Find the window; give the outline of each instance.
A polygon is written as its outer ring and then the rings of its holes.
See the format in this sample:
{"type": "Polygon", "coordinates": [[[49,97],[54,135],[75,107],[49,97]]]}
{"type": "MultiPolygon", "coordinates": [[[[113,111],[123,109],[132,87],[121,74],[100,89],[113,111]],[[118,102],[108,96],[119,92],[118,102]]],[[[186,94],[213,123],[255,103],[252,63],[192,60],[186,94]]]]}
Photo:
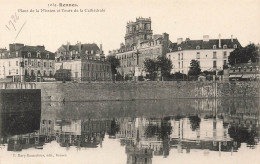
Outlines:
{"type": "Polygon", "coordinates": [[[182,55],[181,59],[183,60],[183,52],[182,55]]]}
{"type": "Polygon", "coordinates": [[[40,61],[38,61],[38,67],[40,67],[40,61]]]}
{"type": "Polygon", "coordinates": [[[46,62],[44,62],[44,67],[46,67],[46,62]]]}
{"type": "Polygon", "coordinates": [[[16,66],[18,66],[18,61],[16,61],[16,66]]]}
{"type": "Polygon", "coordinates": [[[227,47],[227,45],[223,45],[223,48],[226,49],[227,47]]]}
{"type": "Polygon", "coordinates": [[[237,68],[239,69],[239,72],[241,72],[241,67],[237,68]]]}
{"type": "Polygon", "coordinates": [[[37,52],[37,58],[41,58],[40,52],[37,52]]]}
{"type": "Polygon", "coordinates": [[[183,67],[183,60],[182,62],[182,69],[183,67]]]}
{"type": "Polygon", "coordinates": [[[233,67],[233,72],[235,72],[235,67],[233,67]]]}
{"type": "Polygon", "coordinates": [[[16,69],[16,74],[18,74],[18,69],[16,69]]]}
{"type": "Polygon", "coordinates": [[[49,58],[49,54],[47,54],[46,57],[49,58]]]}
{"type": "Polygon", "coordinates": [[[213,58],[216,59],[216,52],[214,50],[213,54],[213,58]]]}
{"type": "Polygon", "coordinates": [[[49,65],[49,67],[52,67],[52,62],[50,62],[49,65]]]}
{"type": "Polygon", "coordinates": [[[252,65],[250,68],[250,71],[252,71],[252,65]]]}
{"type": "Polygon", "coordinates": [[[181,47],[178,47],[178,51],[181,51],[181,47]]]}
{"type": "Polygon", "coordinates": [[[216,68],[217,66],[217,61],[213,61],[213,68],[216,68]]]}
{"type": "Polygon", "coordinates": [[[247,69],[245,66],[244,69],[245,73],[247,69]]]}
{"type": "Polygon", "coordinates": [[[34,66],[34,61],[31,61],[31,65],[34,66]]]}
{"type": "Polygon", "coordinates": [[[196,49],[200,49],[200,46],[196,46],[196,49]]]}
{"type": "Polygon", "coordinates": [[[225,50],[223,53],[223,58],[227,58],[227,52],[225,50]]]}
{"type": "Polygon", "coordinates": [[[180,60],[180,53],[178,53],[178,60],[180,60]]]}
{"type": "Polygon", "coordinates": [[[91,50],[91,54],[94,54],[94,50],[91,50]]]}
{"type": "Polygon", "coordinates": [[[197,52],[196,57],[198,59],[200,59],[200,52],[197,52]]]}
{"type": "Polygon", "coordinates": [[[227,63],[227,61],[225,59],[223,63],[224,63],[225,66],[227,63]]]}
{"type": "Polygon", "coordinates": [[[237,44],[235,44],[234,47],[235,50],[237,48],[237,44]]]}
{"type": "Polygon", "coordinates": [[[25,66],[29,65],[28,64],[27,60],[26,62],[25,60],[25,66]]]}
{"type": "Polygon", "coordinates": [[[178,65],[180,69],[180,62],[178,62],[178,65]]]}
{"type": "Polygon", "coordinates": [[[16,51],[16,57],[18,57],[18,51],[16,51]]]}
{"type": "Polygon", "coordinates": [[[31,57],[31,53],[29,51],[28,53],[28,57],[31,57]]]}

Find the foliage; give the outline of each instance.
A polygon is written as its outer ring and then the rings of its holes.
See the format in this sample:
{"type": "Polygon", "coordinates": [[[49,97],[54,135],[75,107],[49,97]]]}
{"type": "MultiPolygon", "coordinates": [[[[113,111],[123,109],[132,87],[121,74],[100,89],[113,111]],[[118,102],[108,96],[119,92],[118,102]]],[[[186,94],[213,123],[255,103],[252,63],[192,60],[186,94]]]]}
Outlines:
{"type": "Polygon", "coordinates": [[[106,60],[111,64],[111,70],[113,75],[117,73],[116,67],[117,68],[118,68],[120,64],[119,58],[118,60],[115,56],[108,56],[106,60]]]}
{"type": "Polygon", "coordinates": [[[247,63],[250,59],[253,62],[257,62],[259,58],[259,47],[258,47],[254,44],[250,44],[243,48],[243,47],[238,48],[231,52],[228,58],[229,64],[232,65],[242,63],[247,63]]]}
{"type": "Polygon", "coordinates": [[[176,80],[187,80],[187,75],[179,72],[175,72],[177,73],[171,75],[171,79],[176,80]]]}
{"type": "Polygon", "coordinates": [[[173,66],[171,60],[163,56],[159,56],[157,59],[157,62],[158,68],[161,68],[161,74],[164,79],[169,79],[170,77],[170,73],[173,66]]]}
{"type": "Polygon", "coordinates": [[[190,69],[188,73],[189,76],[192,76],[197,77],[201,72],[200,66],[198,61],[196,60],[191,60],[190,65],[190,69]]]}
{"type": "Polygon", "coordinates": [[[157,65],[157,61],[154,59],[146,58],[144,61],[144,70],[149,73],[149,79],[154,80],[156,79],[157,75],[158,66],[157,65]]]}
{"type": "Polygon", "coordinates": [[[151,80],[155,80],[157,76],[158,71],[161,70],[161,76],[165,79],[169,79],[170,77],[170,73],[173,66],[171,60],[165,57],[161,56],[160,56],[156,59],[154,59],[146,58],[144,62],[144,70],[149,73],[149,77],[151,80]]]}

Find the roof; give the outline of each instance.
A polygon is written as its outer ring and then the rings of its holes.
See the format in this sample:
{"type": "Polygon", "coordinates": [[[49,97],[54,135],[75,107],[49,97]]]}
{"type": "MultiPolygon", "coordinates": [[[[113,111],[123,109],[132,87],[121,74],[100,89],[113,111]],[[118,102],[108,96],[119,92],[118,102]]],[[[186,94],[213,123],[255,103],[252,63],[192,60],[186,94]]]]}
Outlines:
{"type": "Polygon", "coordinates": [[[52,52],[45,50],[44,46],[24,46],[19,49],[17,50],[20,51],[29,51],[34,52],[39,51],[45,53],[52,53],[52,52]]]}
{"type": "MultiPolygon", "coordinates": [[[[93,43],[91,44],[81,44],[81,52],[83,52],[83,54],[86,50],[91,51],[91,50],[95,51],[100,50],[98,46],[96,45],[98,44],[93,43]]],[[[68,51],[74,51],[72,50],[77,51],[79,51],[79,44],[74,44],[76,45],[69,45],[67,48],[67,45],[62,45],[62,47],[68,51]],[[68,48],[69,46],[69,50],[68,48]]]]}
{"type": "MultiPolygon", "coordinates": [[[[197,40],[192,40],[186,39],[186,40],[181,42],[180,44],[174,43],[170,44],[169,48],[174,52],[174,51],[178,51],[178,47],[180,47],[182,51],[183,50],[193,50],[197,49],[197,46],[199,46],[199,49],[213,49],[213,46],[216,45],[216,49],[220,49],[218,45],[219,45],[219,39],[210,39],[209,41],[197,40]]],[[[241,45],[237,39],[233,39],[233,43],[231,39],[221,39],[221,47],[222,49],[224,45],[227,45],[227,48],[231,48],[233,49],[235,44],[238,46],[236,47],[241,47],[241,45]]]]}
{"type": "Polygon", "coordinates": [[[260,62],[257,62],[253,63],[244,63],[236,64],[230,67],[232,68],[236,68],[241,67],[241,68],[246,67],[254,67],[258,66],[258,68],[260,64],[258,63],[260,62]]]}

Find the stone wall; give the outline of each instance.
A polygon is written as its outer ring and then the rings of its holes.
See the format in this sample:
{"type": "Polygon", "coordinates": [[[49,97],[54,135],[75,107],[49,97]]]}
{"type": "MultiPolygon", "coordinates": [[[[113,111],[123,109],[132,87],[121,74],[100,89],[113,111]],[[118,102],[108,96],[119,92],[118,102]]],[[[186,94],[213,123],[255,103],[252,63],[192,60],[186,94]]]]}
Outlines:
{"type": "Polygon", "coordinates": [[[247,82],[227,83],[223,83],[195,82],[178,82],[174,81],[172,82],[141,82],[133,83],[129,82],[119,83],[108,83],[110,82],[102,83],[36,83],[36,88],[41,90],[42,97],[42,101],[108,101],[112,100],[116,101],[129,100],[164,99],[185,98],[214,98],[215,94],[218,97],[247,97],[259,97],[259,82],[247,82]]]}

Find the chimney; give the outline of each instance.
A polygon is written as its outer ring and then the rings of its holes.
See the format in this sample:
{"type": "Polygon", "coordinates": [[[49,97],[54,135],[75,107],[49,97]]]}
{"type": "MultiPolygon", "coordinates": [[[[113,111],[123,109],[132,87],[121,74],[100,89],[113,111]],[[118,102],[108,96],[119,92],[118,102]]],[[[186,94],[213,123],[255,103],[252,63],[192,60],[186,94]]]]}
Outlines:
{"type": "Polygon", "coordinates": [[[100,46],[100,54],[103,54],[102,45],[101,43],[100,46]]]}
{"type": "Polygon", "coordinates": [[[233,35],[231,35],[231,42],[233,42],[233,35]]]}
{"type": "Polygon", "coordinates": [[[76,43],[78,44],[78,48],[80,54],[81,52],[81,42],[76,43]]]}
{"type": "Polygon", "coordinates": [[[209,35],[203,35],[203,40],[204,42],[208,42],[209,40],[209,35]]]}
{"type": "Polygon", "coordinates": [[[69,47],[70,43],[68,41],[67,43],[67,49],[69,52],[69,47]]]}
{"type": "Polygon", "coordinates": [[[182,43],[183,39],[184,38],[177,38],[177,43],[178,45],[182,43]]]}
{"type": "Polygon", "coordinates": [[[221,34],[219,34],[219,48],[221,48],[221,34]]]}

